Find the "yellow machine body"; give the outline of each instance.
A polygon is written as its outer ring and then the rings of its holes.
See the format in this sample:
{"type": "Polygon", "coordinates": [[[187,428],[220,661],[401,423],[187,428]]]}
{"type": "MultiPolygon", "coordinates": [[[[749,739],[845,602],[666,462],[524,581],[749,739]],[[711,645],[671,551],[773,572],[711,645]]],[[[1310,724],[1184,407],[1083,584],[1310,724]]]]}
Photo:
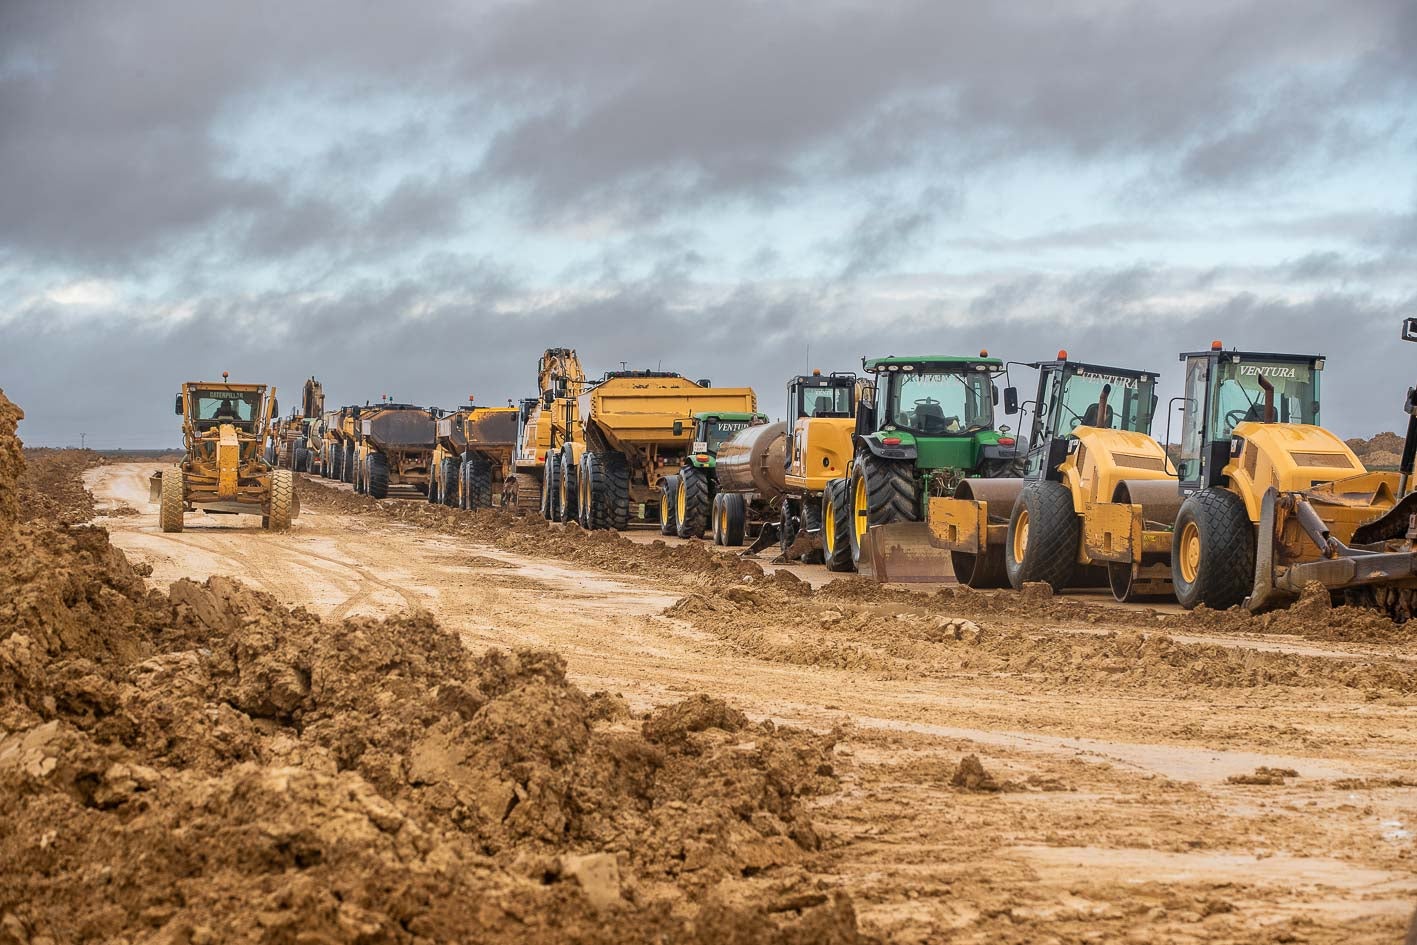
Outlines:
{"type": "Polygon", "coordinates": [[[824,418],[802,417],[795,420],[789,445],[790,453],[785,481],[789,492],[799,494],[821,494],[832,480],[849,476],[854,454],[852,438],[856,422],[854,418],[824,418]]]}

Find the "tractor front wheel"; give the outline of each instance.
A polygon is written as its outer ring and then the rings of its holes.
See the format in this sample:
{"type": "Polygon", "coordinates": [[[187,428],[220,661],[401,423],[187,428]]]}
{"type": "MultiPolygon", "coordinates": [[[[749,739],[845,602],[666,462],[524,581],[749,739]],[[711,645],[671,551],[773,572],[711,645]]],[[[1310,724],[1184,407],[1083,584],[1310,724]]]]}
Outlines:
{"type": "Polygon", "coordinates": [[[1188,610],[1203,604],[1212,609],[1224,609],[1241,604],[1253,588],[1256,563],[1256,531],[1241,497],[1226,489],[1207,488],[1190,495],[1182,505],[1176,521],[1172,546],[1172,577],[1177,600],[1188,610]]]}
{"type": "Polygon", "coordinates": [[[269,498],[269,510],[266,517],[267,526],[271,531],[282,532],[290,529],[294,513],[295,503],[295,491],[294,472],[290,470],[275,470],[271,477],[271,490],[269,498]]]}
{"type": "Polygon", "coordinates": [[[660,505],[659,514],[661,535],[672,536],[677,534],[678,521],[677,517],[678,497],[680,486],[680,476],[672,475],[661,480],[660,487],[660,505]]]}
{"type": "Polygon", "coordinates": [[[161,483],[159,518],[161,530],[166,533],[179,533],[183,530],[185,505],[184,486],[184,473],[180,467],[174,467],[163,472],[161,483]]]}
{"type": "Polygon", "coordinates": [[[1061,483],[1046,480],[1029,484],[1023,489],[1012,511],[1004,548],[1004,564],[1010,584],[1016,589],[1027,583],[1041,582],[1049,584],[1055,592],[1060,592],[1071,584],[1077,569],[1077,559],[1081,533],[1080,521],[1074,508],[1071,491],[1061,483]]]}
{"type": "Polygon", "coordinates": [[[851,525],[848,533],[853,563],[860,564],[867,532],[870,526],[916,521],[914,466],[909,462],[886,460],[864,452],[855,459],[850,479],[851,525]]]}
{"type": "Polygon", "coordinates": [[[707,526],[710,502],[710,488],[707,474],[697,467],[685,466],[681,469],[676,508],[677,534],[682,539],[702,539],[707,526]]]}

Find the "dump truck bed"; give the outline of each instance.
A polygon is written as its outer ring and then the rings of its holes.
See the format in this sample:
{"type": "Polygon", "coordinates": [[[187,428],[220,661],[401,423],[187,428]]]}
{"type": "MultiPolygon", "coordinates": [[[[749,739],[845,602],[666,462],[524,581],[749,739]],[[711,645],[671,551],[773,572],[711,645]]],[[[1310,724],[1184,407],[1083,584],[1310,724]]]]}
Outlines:
{"type": "Polygon", "coordinates": [[[655,444],[678,444],[687,447],[692,441],[692,423],[685,422],[682,433],[675,435],[672,428],[676,420],[688,421],[694,414],[737,411],[750,412],[756,410],[756,397],[751,388],[705,388],[684,377],[616,377],[606,381],[592,392],[587,424],[595,426],[613,446],[645,446],[655,444]]]}
{"type": "Polygon", "coordinates": [[[360,433],[380,449],[433,450],[436,439],[436,423],[424,409],[380,409],[374,416],[360,419],[360,433]]]}

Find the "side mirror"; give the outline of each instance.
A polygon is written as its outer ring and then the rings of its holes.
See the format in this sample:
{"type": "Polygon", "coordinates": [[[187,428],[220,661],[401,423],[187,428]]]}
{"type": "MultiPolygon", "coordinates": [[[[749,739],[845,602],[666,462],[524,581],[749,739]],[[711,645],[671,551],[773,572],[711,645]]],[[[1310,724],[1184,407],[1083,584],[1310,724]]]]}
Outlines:
{"type": "Polygon", "coordinates": [[[1403,340],[1411,342],[1417,342],[1417,317],[1410,317],[1403,320],[1402,336],[1403,340]]]}
{"type": "Polygon", "coordinates": [[[678,436],[682,435],[684,431],[684,425],[682,420],[675,419],[673,423],[673,435],[678,436]]]}
{"type": "Polygon", "coordinates": [[[175,414],[179,416],[183,415],[183,398],[180,393],[176,395],[175,404],[175,414]]]}
{"type": "Polygon", "coordinates": [[[1019,413],[1019,401],[1017,388],[1011,386],[1004,389],[1004,400],[1005,414],[1012,415],[1019,413]]]}

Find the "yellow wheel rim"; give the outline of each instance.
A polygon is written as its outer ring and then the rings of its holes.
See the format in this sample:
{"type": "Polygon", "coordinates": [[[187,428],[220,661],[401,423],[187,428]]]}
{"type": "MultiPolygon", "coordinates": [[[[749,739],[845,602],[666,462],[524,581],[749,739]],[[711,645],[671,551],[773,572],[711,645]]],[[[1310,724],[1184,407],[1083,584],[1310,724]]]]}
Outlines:
{"type": "Polygon", "coordinates": [[[1194,583],[1198,576],[1201,557],[1201,542],[1198,528],[1195,522],[1188,522],[1183,528],[1180,538],[1179,558],[1182,576],[1187,583],[1194,583]]]}
{"type": "Polygon", "coordinates": [[[718,530],[720,537],[726,538],[727,532],[726,505],[720,503],[718,519],[718,530]]]}
{"type": "Polygon", "coordinates": [[[869,522],[869,508],[866,479],[864,475],[857,478],[853,492],[853,526],[858,545],[863,541],[869,522]]]}
{"type": "Polygon", "coordinates": [[[562,514],[564,515],[569,506],[568,500],[570,496],[568,481],[568,477],[564,468],[558,484],[559,490],[559,499],[561,504],[562,514]]]}
{"type": "Polygon", "coordinates": [[[823,535],[827,553],[831,554],[835,548],[836,542],[834,524],[834,510],[831,505],[829,496],[824,505],[823,535]]]}
{"type": "Polygon", "coordinates": [[[1013,541],[1013,554],[1015,562],[1023,562],[1028,541],[1029,517],[1027,509],[1022,508],[1015,526],[1013,541]]]}
{"type": "Polygon", "coordinates": [[[685,490],[682,480],[676,495],[676,511],[677,523],[684,524],[686,507],[685,490]]]}

